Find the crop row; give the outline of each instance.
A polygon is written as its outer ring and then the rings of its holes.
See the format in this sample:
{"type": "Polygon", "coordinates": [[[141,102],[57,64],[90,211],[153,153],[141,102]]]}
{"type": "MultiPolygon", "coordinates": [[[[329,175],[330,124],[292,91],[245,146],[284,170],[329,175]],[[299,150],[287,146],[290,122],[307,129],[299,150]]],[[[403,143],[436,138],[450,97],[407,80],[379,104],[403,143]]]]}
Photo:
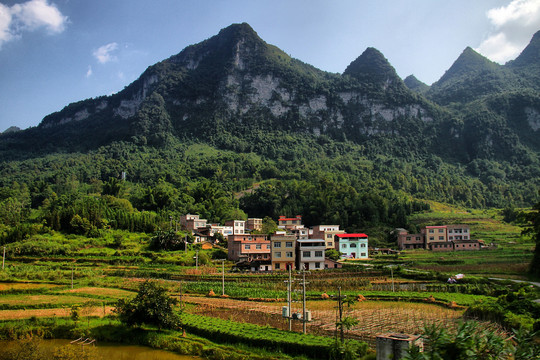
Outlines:
{"type": "MultiPolygon", "coordinates": [[[[431,292],[421,292],[399,291],[395,292],[389,291],[362,291],[361,294],[367,298],[393,299],[412,300],[421,300],[429,298],[431,295],[435,300],[449,302],[454,301],[456,304],[468,306],[478,302],[486,301],[493,298],[488,296],[457,293],[431,292]]],[[[345,292],[346,295],[358,295],[358,292],[345,292]]]]}
{"type": "MultiPolygon", "coordinates": [[[[325,337],[280,330],[266,326],[261,326],[253,324],[241,323],[215,318],[208,317],[195,314],[183,313],[181,319],[184,327],[190,331],[201,336],[212,339],[218,342],[234,342],[243,343],[252,346],[265,348],[274,351],[281,351],[293,355],[304,355],[318,359],[326,359],[330,358],[331,346],[336,343],[333,339],[325,337]]],[[[362,356],[366,353],[368,344],[357,342],[362,356]]]]}
{"type": "MultiPolygon", "coordinates": [[[[493,298],[488,296],[448,292],[423,292],[401,291],[396,292],[386,291],[358,290],[360,291],[344,291],[343,294],[350,296],[356,296],[360,294],[368,298],[377,298],[403,300],[422,300],[428,298],[432,295],[435,300],[446,302],[454,301],[457,304],[467,306],[471,305],[479,301],[485,301],[493,298]]],[[[233,286],[226,286],[225,293],[231,297],[240,298],[286,298],[286,290],[279,291],[261,288],[256,284],[244,283],[237,283],[233,286]]],[[[211,290],[218,292],[221,288],[221,282],[190,282],[185,285],[184,289],[188,292],[195,293],[206,294],[211,290]]],[[[312,299],[321,297],[322,292],[318,291],[307,291],[307,296],[312,299]]],[[[337,295],[337,293],[327,293],[330,295],[337,295]]]]}

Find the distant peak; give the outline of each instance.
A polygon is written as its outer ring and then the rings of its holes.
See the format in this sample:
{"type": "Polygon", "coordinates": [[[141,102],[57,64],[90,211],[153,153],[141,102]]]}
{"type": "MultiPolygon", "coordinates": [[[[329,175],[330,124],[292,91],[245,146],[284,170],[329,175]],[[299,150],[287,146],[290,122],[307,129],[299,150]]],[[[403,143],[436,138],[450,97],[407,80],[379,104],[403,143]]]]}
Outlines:
{"type": "Polygon", "coordinates": [[[530,42],[527,46],[516,59],[507,63],[508,66],[513,67],[520,67],[530,65],[537,65],[540,61],[540,30],[533,35],[533,36],[530,42]]]}
{"type": "Polygon", "coordinates": [[[460,76],[470,73],[479,72],[488,70],[495,70],[501,67],[500,65],[488,59],[470,47],[466,47],[450,68],[445,73],[437,83],[442,83],[453,77],[460,76]]]}
{"type": "Polygon", "coordinates": [[[233,24],[221,30],[220,31],[217,36],[219,38],[234,38],[232,39],[239,38],[246,38],[244,37],[254,38],[263,41],[259,37],[253,28],[247,23],[239,23],[237,24],[233,24]]]}
{"type": "MultiPolygon", "coordinates": [[[[3,132],[3,134],[5,134],[17,132],[21,131],[21,128],[20,128],[16,126],[12,126],[10,127],[3,132]]],[[[2,134],[1,132],[0,134],[2,134]]]]}
{"type": "Polygon", "coordinates": [[[368,47],[362,54],[347,67],[343,74],[358,78],[356,79],[369,78],[375,80],[376,82],[385,81],[389,79],[400,79],[395,70],[380,51],[372,47],[368,47]]]}
{"type": "Polygon", "coordinates": [[[410,89],[414,91],[422,93],[427,91],[429,88],[429,86],[423,82],[419,80],[413,75],[408,75],[404,80],[405,85],[410,89]]]}

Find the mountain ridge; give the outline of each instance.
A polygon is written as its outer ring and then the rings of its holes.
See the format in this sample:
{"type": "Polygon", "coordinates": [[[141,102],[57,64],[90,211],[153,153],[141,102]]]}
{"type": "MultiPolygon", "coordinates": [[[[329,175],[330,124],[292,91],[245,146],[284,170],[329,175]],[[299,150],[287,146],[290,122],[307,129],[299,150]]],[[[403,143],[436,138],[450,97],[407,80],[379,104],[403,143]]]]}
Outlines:
{"type": "MultiPolygon", "coordinates": [[[[23,160],[56,153],[84,153],[119,144],[131,144],[165,149],[179,143],[201,142],[219,149],[231,150],[238,153],[253,153],[273,160],[287,156],[298,139],[327,144],[351,144],[366,158],[388,157],[405,160],[426,159],[437,170],[441,161],[465,167],[474,176],[484,177],[486,164],[501,162],[508,168],[504,177],[519,179],[519,172],[537,166],[539,162],[540,96],[522,74],[535,66],[521,59],[520,73],[491,62],[470,48],[466,49],[441,79],[430,87],[409,76],[404,82],[383,54],[375,48],[368,48],[339,75],[325,72],[291,57],[275,46],[267,43],[246,23],[230,25],[213,36],[147,68],[140,77],[116,94],[79,101],[45,117],[37,127],[16,133],[0,134],[0,151],[5,165],[10,160],[23,160]],[[411,85],[419,86],[423,91],[411,91],[411,85]]],[[[528,170],[527,180],[539,172],[528,170]]]]}

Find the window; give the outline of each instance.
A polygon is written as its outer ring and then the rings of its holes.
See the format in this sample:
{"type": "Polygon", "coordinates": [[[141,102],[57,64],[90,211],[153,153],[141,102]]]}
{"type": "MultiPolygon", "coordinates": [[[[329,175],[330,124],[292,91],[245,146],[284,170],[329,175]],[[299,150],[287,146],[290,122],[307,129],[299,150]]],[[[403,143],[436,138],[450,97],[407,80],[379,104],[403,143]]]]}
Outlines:
{"type": "Polygon", "coordinates": [[[281,252],[275,252],[274,255],[274,257],[279,258],[281,258],[281,252]]]}
{"type": "Polygon", "coordinates": [[[281,248],[281,242],[274,242],[274,248],[281,248]]]}
{"type": "Polygon", "coordinates": [[[332,234],[327,234],[326,238],[327,236],[327,239],[331,239],[332,238],[332,234]]]}
{"type": "Polygon", "coordinates": [[[260,244],[256,244],[256,249],[262,249],[262,245],[260,244]]]}
{"type": "Polygon", "coordinates": [[[315,268],[318,269],[320,268],[320,263],[318,262],[315,263],[315,268]]]}
{"type": "Polygon", "coordinates": [[[409,241],[411,240],[411,237],[406,237],[406,240],[409,241]]]}
{"type": "Polygon", "coordinates": [[[276,270],[279,270],[280,268],[280,263],[275,263],[275,265],[274,266],[276,270]]]}
{"type": "Polygon", "coordinates": [[[434,229],[429,229],[429,233],[432,234],[430,233],[434,233],[434,229]]]}
{"type": "Polygon", "coordinates": [[[294,247],[293,246],[293,243],[291,242],[286,242],[285,245],[285,247],[290,248],[294,247]]]}
{"type": "Polygon", "coordinates": [[[434,239],[433,235],[432,237],[431,235],[429,238],[430,241],[433,241],[434,239]]]}
{"type": "Polygon", "coordinates": [[[288,258],[292,258],[293,257],[293,253],[291,252],[286,252],[286,257],[288,258]]]}
{"type": "Polygon", "coordinates": [[[342,244],[341,246],[343,249],[347,248],[347,245],[346,244],[342,244]]]}
{"type": "Polygon", "coordinates": [[[348,246],[351,248],[356,248],[357,246],[357,244],[353,243],[352,243],[348,246]]]}
{"type": "Polygon", "coordinates": [[[444,236],[439,236],[439,240],[444,240],[444,236]]]}
{"type": "Polygon", "coordinates": [[[444,229],[438,229],[439,234],[440,233],[443,233],[444,231],[444,229]]]}
{"type": "Polygon", "coordinates": [[[311,252],[309,251],[303,251],[303,257],[311,257],[311,252]]]}
{"type": "Polygon", "coordinates": [[[361,253],[361,257],[366,257],[366,253],[361,253]]]}
{"type": "Polygon", "coordinates": [[[248,244],[246,244],[245,247],[246,250],[249,250],[250,249],[250,245],[248,244]]]}
{"type": "Polygon", "coordinates": [[[333,242],[327,242],[327,247],[333,247],[333,242]]]}
{"type": "Polygon", "coordinates": [[[421,238],[420,237],[416,237],[416,240],[421,240],[421,238]]]}
{"type": "Polygon", "coordinates": [[[362,243],[364,244],[360,244],[361,249],[362,248],[365,248],[366,246],[366,244],[362,243]]]}
{"type": "Polygon", "coordinates": [[[268,243],[266,246],[266,249],[270,249],[271,247],[268,243]]]}
{"type": "Polygon", "coordinates": [[[323,252],[321,251],[315,251],[315,257],[321,257],[323,256],[323,252]]]}

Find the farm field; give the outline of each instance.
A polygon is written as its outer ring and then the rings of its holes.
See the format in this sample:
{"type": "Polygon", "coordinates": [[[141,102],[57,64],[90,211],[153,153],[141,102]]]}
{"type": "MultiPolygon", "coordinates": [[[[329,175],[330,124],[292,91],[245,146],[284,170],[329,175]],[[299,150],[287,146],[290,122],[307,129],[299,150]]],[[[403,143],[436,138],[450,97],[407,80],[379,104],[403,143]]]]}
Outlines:
{"type": "MultiPolygon", "coordinates": [[[[345,316],[350,316],[359,320],[359,324],[348,331],[346,337],[364,341],[374,347],[376,333],[395,332],[418,333],[425,325],[440,324],[447,328],[454,328],[462,316],[466,305],[487,298],[479,295],[440,293],[416,292],[365,291],[361,291],[368,299],[345,307],[345,316]]],[[[84,317],[94,316],[103,317],[111,314],[115,302],[121,298],[132,298],[135,292],[111,287],[82,286],[72,289],[68,286],[42,283],[8,283],[3,283],[1,288],[7,289],[0,293],[0,320],[26,319],[34,317],[69,317],[73,305],[80,307],[80,314],[84,317]],[[12,293],[14,288],[26,293],[12,293]]],[[[198,294],[191,293],[180,296],[179,290],[189,288],[187,281],[161,280],[160,284],[168,287],[171,295],[180,299],[187,312],[239,322],[251,323],[283,330],[288,330],[288,321],[281,317],[281,310],[286,304],[282,298],[257,298],[253,296],[264,294],[259,289],[268,284],[256,276],[251,283],[248,276],[241,276],[245,280],[242,284],[252,284],[251,293],[241,292],[245,295],[252,295],[249,301],[244,298],[212,297],[204,296],[207,287],[200,289],[198,294]]],[[[333,337],[335,332],[337,302],[333,300],[320,300],[322,292],[311,291],[306,308],[312,312],[313,321],[307,325],[308,333],[333,337]]],[[[143,280],[138,278],[124,278],[120,283],[125,287],[135,287],[143,280]]],[[[301,305],[296,294],[292,312],[301,312],[301,305]]],[[[292,330],[301,332],[302,326],[300,322],[293,321],[292,330]]],[[[357,297],[358,291],[344,290],[343,295],[357,297]]],[[[235,283],[228,283],[225,291],[234,293],[235,283]]],[[[217,291],[217,282],[210,282],[217,291]]]]}
{"type": "MultiPolygon", "coordinates": [[[[439,324],[447,328],[455,328],[456,324],[462,317],[464,310],[447,308],[438,305],[426,303],[415,303],[391,301],[373,301],[358,302],[350,308],[345,307],[345,316],[349,316],[359,320],[359,324],[347,331],[347,337],[364,341],[373,346],[375,345],[375,338],[377,334],[389,332],[418,333],[425,325],[439,324]]],[[[270,326],[284,330],[288,330],[288,320],[281,317],[282,306],[286,306],[286,302],[266,303],[229,299],[206,297],[183,296],[183,301],[190,304],[194,304],[198,306],[190,311],[194,313],[229,320],[270,326]]],[[[311,311],[313,321],[308,323],[307,328],[308,333],[330,336],[334,336],[336,330],[337,302],[333,300],[317,301],[307,301],[306,308],[311,311]]],[[[293,321],[293,331],[302,331],[302,323],[298,321],[293,321]]],[[[302,312],[302,305],[296,302],[293,306],[293,312],[302,312]]]]}

